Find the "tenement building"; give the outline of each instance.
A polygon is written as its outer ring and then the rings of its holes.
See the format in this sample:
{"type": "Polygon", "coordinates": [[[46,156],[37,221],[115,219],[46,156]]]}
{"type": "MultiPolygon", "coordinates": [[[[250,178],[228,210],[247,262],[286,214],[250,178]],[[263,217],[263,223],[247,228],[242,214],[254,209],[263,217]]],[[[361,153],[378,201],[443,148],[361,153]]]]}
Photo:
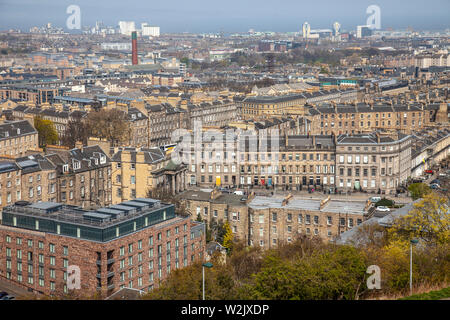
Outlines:
{"type": "MultiPolygon", "coordinates": [[[[10,205],[17,201],[24,200],[35,202],[42,201],[57,201],[57,183],[56,166],[50,161],[41,155],[36,154],[28,156],[14,159],[0,160],[0,208],[6,206],[10,205]]],[[[0,220],[2,219],[0,212],[0,220]]]]}
{"type": "Polygon", "coordinates": [[[425,105],[421,104],[409,105],[394,105],[384,104],[374,105],[358,104],[356,105],[323,105],[315,107],[309,107],[305,117],[311,121],[311,125],[308,129],[308,134],[348,134],[365,133],[380,129],[391,130],[397,130],[409,134],[414,130],[419,130],[428,125],[435,122],[439,104],[433,104],[425,105]]]}
{"type": "Polygon", "coordinates": [[[194,220],[200,218],[211,226],[220,221],[229,223],[234,239],[244,241],[245,245],[260,246],[265,249],[274,248],[281,244],[294,242],[300,237],[319,237],[326,241],[332,241],[340,234],[362,223],[374,209],[367,201],[347,201],[324,199],[303,199],[289,195],[285,198],[281,197],[255,196],[251,194],[245,197],[233,194],[222,193],[216,188],[212,192],[200,191],[186,191],[178,196],[186,205],[187,211],[194,220]]]}
{"type": "Polygon", "coordinates": [[[357,90],[351,89],[346,90],[334,89],[328,90],[280,95],[276,96],[268,95],[240,97],[235,97],[235,101],[238,102],[240,114],[243,119],[258,119],[285,116],[290,114],[301,115],[305,115],[305,105],[307,104],[311,105],[334,102],[334,103],[355,102],[358,100],[357,90]]]}
{"type": "Polygon", "coordinates": [[[164,103],[156,105],[146,105],[146,108],[148,116],[148,147],[157,147],[170,144],[172,136],[175,130],[182,128],[187,128],[186,118],[184,110],[174,107],[168,103],[164,103]]]}
{"type": "Polygon", "coordinates": [[[27,202],[18,202],[3,209],[3,220],[0,226],[0,277],[5,280],[33,291],[49,295],[60,295],[73,290],[88,295],[98,292],[105,296],[125,287],[146,291],[150,291],[164,281],[172,270],[185,267],[196,261],[203,261],[203,254],[205,246],[205,233],[204,224],[192,221],[188,218],[175,215],[174,206],[152,199],[140,198],[93,211],[88,211],[78,207],[52,202],[31,203],[27,202]],[[76,288],[78,278],[80,287],[76,288]]]}
{"type": "Polygon", "coordinates": [[[111,184],[111,178],[112,174],[111,167],[111,160],[99,146],[95,145],[81,148],[75,148],[71,150],[63,150],[44,156],[56,166],[57,178],[58,182],[57,187],[57,201],[62,203],[79,206],[86,208],[94,208],[108,205],[112,203],[111,184]]]}
{"type": "Polygon", "coordinates": [[[197,156],[198,162],[190,163],[189,170],[189,184],[204,187],[215,185],[228,186],[238,186],[242,188],[252,188],[256,186],[289,190],[301,190],[305,188],[325,189],[334,188],[335,182],[335,140],[333,136],[267,136],[267,140],[263,138],[259,138],[252,143],[241,135],[239,139],[235,136],[232,141],[227,141],[227,145],[223,150],[215,149],[213,144],[206,142],[200,152],[192,148],[191,160],[197,156]]]}
{"type": "Polygon", "coordinates": [[[148,192],[155,189],[164,190],[173,194],[186,190],[185,178],[186,166],[182,165],[175,165],[165,153],[159,148],[143,148],[119,147],[111,149],[112,173],[112,202],[113,204],[138,197],[146,197],[148,192]]]}
{"type": "Polygon", "coordinates": [[[344,135],[338,135],[336,145],[336,187],[340,190],[350,191],[355,190],[360,190],[390,194],[395,194],[398,187],[405,182],[411,174],[411,150],[412,136],[400,133],[388,136],[381,135],[378,131],[370,134],[344,135]]]}
{"type": "Polygon", "coordinates": [[[248,208],[247,204],[252,197],[253,196],[245,197],[239,195],[220,192],[216,187],[212,192],[188,190],[176,196],[184,203],[186,212],[190,215],[192,220],[196,220],[199,218],[210,226],[221,221],[223,222],[228,221],[235,240],[242,240],[246,243],[248,243],[248,208]]]}
{"type": "Polygon", "coordinates": [[[37,151],[39,146],[38,143],[38,132],[28,121],[24,120],[25,121],[8,121],[0,124],[0,155],[4,155],[16,157],[25,155],[27,151],[31,150],[33,151],[37,151]]]}
{"type": "Polygon", "coordinates": [[[213,127],[222,127],[228,125],[228,123],[234,121],[238,119],[238,113],[236,104],[230,100],[226,99],[221,101],[217,100],[209,103],[205,102],[198,104],[189,104],[185,107],[181,106],[182,108],[186,108],[187,126],[183,128],[185,128],[193,130],[198,122],[201,122],[204,127],[210,126],[213,127]]]}
{"type": "Polygon", "coordinates": [[[325,199],[321,200],[308,199],[304,199],[288,196],[284,198],[256,196],[248,205],[249,209],[249,232],[248,237],[250,245],[260,246],[266,249],[271,248],[276,248],[279,244],[286,243],[290,243],[303,236],[312,237],[316,236],[329,241],[333,240],[340,234],[362,223],[371,209],[365,201],[345,201],[325,199]]]}
{"type": "Polygon", "coordinates": [[[326,192],[360,190],[390,194],[395,193],[397,189],[411,174],[411,136],[401,133],[384,132],[380,130],[371,133],[332,135],[314,135],[254,136],[253,143],[241,134],[237,134],[220,148],[220,144],[205,141],[196,149],[197,144],[191,144],[191,153],[186,162],[188,166],[188,184],[200,187],[237,187],[247,189],[261,188],[283,190],[318,190],[326,192]]]}

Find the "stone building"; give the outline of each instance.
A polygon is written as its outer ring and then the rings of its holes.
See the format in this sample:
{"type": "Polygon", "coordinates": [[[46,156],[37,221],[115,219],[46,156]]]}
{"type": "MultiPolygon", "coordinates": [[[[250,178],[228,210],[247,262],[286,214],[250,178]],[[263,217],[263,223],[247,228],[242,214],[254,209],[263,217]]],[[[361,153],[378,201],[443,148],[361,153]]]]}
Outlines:
{"type": "Polygon", "coordinates": [[[198,104],[188,104],[185,106],[181,105],[182,108],[185,108],[186,112],[187,122],[187,129],[193,130],[196,126],[196,122],[200,122],[204,127],[222,127],[228,125],[228,123],[234,121],[238,119],[238,112],[236,104],[230,100],[227,99],[223,100],[218,100],[211,102],[205,102],[198,104]]]}
{"type": "Polygon", "coordinates": [[[139,147],[148,147],[148,131],[149,127],[148,122],[148,117],[136,108],[128,108],[128,122],[130,135],[128,143],[130,146],[139,147]]]}
{"type": "Polygon", "coordinates": [[[200,218],[210,226],[211,222],[228,221],[235,239],[244,241],[248,244],[248,209],[247,204],[249,198],[233,194],[223,193],[215,189],[211,192],[199,191],[194,191],[190,190],[182,193],[177,197],[185,203],[186,212],[190,215],[193,220],[200,218]]]}
{"type": "Polygon", "coordinates": [[[212,221],[228,221],[235,240],[242,240],[246,244],[252,246],[260,246],[265,249],[274,248],[281,244],[293,242],[300,237],[304,236],[311,237],[319,237],[326,241],[332,241],[340,234],[362,223],[374,209],[367,201],[347,201],[324,199],[306,199],[292,196],[282,197],[255,196],[251,194],[245,197],[234,194],[223,193],[215,189],[211,192],[201,191],[188,191],[179,195],[180,199],[186,203],[186,208],[192,219],[200,218],[210,226],[212,221]]]}
{"type": "Polygon", "coordinates": [[[172,143],[171,138],[175,130],[182,128],[187,128],[186,116],[184,110],[174,107],[168,103],[163,103],[156,105],[146,105],[146,108],[148,116],[148,147],[157,147],[170,144],[172,143]]]}
{"type": "Polygon", "coordinates": [[[220,145],[204,141],[204,147],[199,151],[192,148],[189,166],[189,184],[204,187],[215,185],[246,188],[252,188],[256,186],[289,190],[300,190],[304,188],[334,188],[335,158],[335,144],[333,136],[267,136],[267,140],[255,137],[255,143],[251,145],[250,140],[241,135],[236,135],[232,141],[227,141],[227,146],[220,150],[220,145]]]}
{"type": "Polygon", "coordinates": [[[434,104],[426,105],[421,104],[411,105],[394,105],[384,104],[374,105],[359,104],[355,105],[325,105],[309,108],[305,117],[311,121],[308,134],[353,134],[370,132],[378,129],[393,130],[397,130],[410,135],[412,130],[419,130],[431,123],[435,122],[436,114],[439,109],[439,105],[434,104]]]}
{"type": "Polygon", "coordinates": [[[42,155],[37,154],[19,158],[0,160],[0,208],[6,206],[10,205],[17,201],[25,200],[30,201],[56,201],[57,198],[56,187],[57,180],[56,175],[56,166],[42,155]]]}
{"type": "Polygon", "coordinates": [[[89,208],[94,208],[108,205],[112,203],[112,196],[111,192],[112,186],[111,179],[112,175],[111,160],[99,146],[89,146],[87,147],[75,148],[69,151],[63,150],[51,154],[47,154],[45,158],[52,162],[56,166],[57,178],[57,202],[89,208]]]}
{"type": "Polygon", "coordinates": [[[265,249],[274,248],[283,243],[290,243],[301,236],[313,237],[314,236],[319,237],[327,241],[332,241],[340,234],[363,222],[370,209],[367,203],[363,201],[345,201],[325,199],[321,200],[303,199],[289,196],[285,198],[265,197],[256,196],[248,205],[249,209],[249,245],[255,245],[263,247],[265,249]]]}
{"type": "Polygon", "coordinates": [[[15,157],[24,156],[29,150],[34,151],[38,151],[39,144],[38,137],[38,132],[28,121],[24,120],[25,121],[7,121],[1,124],[0,125],[0,155],[5,155],[15,157]]]}
{"type": "Polygon", "coordinates": [[[285,116],[289,114],[303,116],[306,110],[305,105],[314,105],[322,103],[331,102],[337,103],[356,102],[358,98],[357,90],[353,89],[344,90],[336,89],[332,89],[330,90],[324,90],[274,96],[270,95],[260,96],[236,97],[235,99],[239,106],[240,115],[244,119],[254,119],[258,120],[262,118],[267,118],[285,116]]]}
{"type": "Polygon", "coordinates": [[[406,182],[411,173],[411,148],[412,136],[400,133],[393,135],[381,135],[378,131],[370,134],[346,135],[338,135],[336,143],[336,187],[342,191],[362,190],[372,192],[379,192],[387,194],[395,194],[399,186],[406,182]]]}
{"type": "Polygon", "coordinates": [[[174,194],[185,190],[185,171],[188,169],[183,165],[178,166],[171,162],[169,156],[158,148],[133,148],[129,147],[123,148],[122,147],[111,149],[112,173],[112,203],[116,203],[141,197],[146,197],[149,190],[159,189],[163,189],[174,194]]]}

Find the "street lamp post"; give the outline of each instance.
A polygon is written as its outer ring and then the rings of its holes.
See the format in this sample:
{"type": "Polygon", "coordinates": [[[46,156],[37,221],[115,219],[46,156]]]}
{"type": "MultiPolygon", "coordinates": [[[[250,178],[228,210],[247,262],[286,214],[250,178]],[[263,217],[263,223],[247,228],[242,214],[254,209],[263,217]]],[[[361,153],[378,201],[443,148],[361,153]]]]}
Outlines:
{"type": "Polygon", "coordinates": [[[202,296],[204,301],[205,299],[205,267],[208,268],[212,268],[213,266],[213,264],[209,262],[207,262],[202,264],[202,291],[203,295],[202,296]]]}
{"type": "Polygon", "coordinates": [[[411,239],[410,242],[410,295],[412,295],[412,251],[413,243],[414,245],[418,243],[418,240],[416,239],[411,239]]]}

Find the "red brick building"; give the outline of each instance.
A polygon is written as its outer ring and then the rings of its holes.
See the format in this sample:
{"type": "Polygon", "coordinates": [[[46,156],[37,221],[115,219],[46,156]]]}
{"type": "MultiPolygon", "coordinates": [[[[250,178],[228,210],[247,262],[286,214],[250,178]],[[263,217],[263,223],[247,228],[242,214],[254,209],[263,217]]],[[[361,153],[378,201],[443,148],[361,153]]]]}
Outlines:
{"type": "Polygon", "coordinates": [[[124,286],[145,291],[149,291],[158,286],[172,270],[186,266],[195,261],[204,260],[205,238],[204,224],[191,221],[189,217],[175,216],[174,206],[162,203],[158,200],[141,198],[93,211],[87,211],[77,207],[49,202],[44,202],[32,204],[24,202],[3,208],[3,220],[0,226],[0,277],[22,287],[49,295],[56,295],[69,292],[67,279],[69,266],[78,266],[80,271],[80,290],[82,294],[91,295],[99,291],[103,296],[110,295],[124,286]]]}

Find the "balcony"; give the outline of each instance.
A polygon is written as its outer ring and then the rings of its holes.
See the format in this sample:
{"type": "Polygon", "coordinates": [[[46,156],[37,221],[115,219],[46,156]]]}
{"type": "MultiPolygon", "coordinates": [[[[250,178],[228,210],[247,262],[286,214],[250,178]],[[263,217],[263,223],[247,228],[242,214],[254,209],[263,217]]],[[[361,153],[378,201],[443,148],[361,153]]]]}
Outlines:
{"type": "Polygon", "coordinates": [[[96,263],[97,265],[101,265],[101,260],[97,260],[96,263]]]}
{"type": "Polygon", "coordinates": [[[114,263],[115,261],[115,259],[113,258],[111,258],[107,260],[107,263],[108,265],[114,263]]]}
{"type": "Polygon", "coordinates": [[[113,289],[115,288],[115,284],[109,284],[107,287],[108,290],[113,289]]]}

